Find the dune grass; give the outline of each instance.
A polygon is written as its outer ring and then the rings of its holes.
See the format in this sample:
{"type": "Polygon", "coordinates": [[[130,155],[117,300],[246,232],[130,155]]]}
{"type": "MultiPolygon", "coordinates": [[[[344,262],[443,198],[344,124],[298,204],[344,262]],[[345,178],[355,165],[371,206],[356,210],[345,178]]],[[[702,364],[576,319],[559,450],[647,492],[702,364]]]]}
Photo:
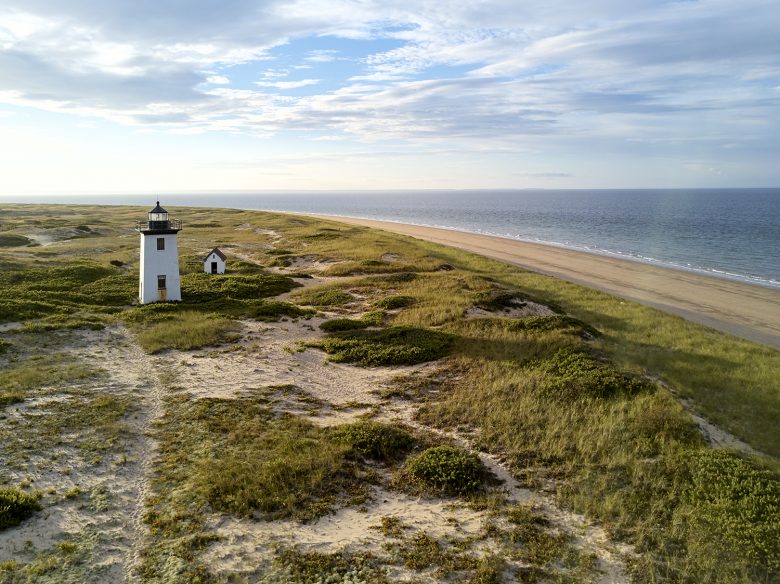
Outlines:
{"type": "Polygon", "coordinates": [[[142,325],[136,325],[136,340],[143,349],[149,353],[155,353],[168,349],[190,350],[217,344],[233,338],[239,326],[236,322],[228,319],[193,311],[180,311],[174,313],[171,317],[146,326],[142,325]]]}
{"type": "Polygon", "coordinates": [[[154,542],[144,559],[140,574],[145,580],[209,581],[209,577],[196,555],[211,540],[202,532],[205,513],[216,510],[241,517],[251,517],[256,513],[268,519],[293,518],[303,521],[311,520],[328,513],[335,507],[364,502],[368,496],[365,490],[365,472],[359,478],[357,462],[350,456],[353,446],[330,431],[296,417],[276,415],[263,397],[240,399],[192,399],[174,390],[165,400],[165,412],[155,432],[160,445],[160,459],[153,482],[154,493],[145,518],[154,542]],[[170,565],[183,566],[179,574],[169,574],[170,565]]]}
{"type": "MultiPolygon", "coordinates": [[[[272,261],[275,249],[341,261],[327,269],[339,282],[292,293],[294,304],[316,301],[344,312],[366,310],[392,295],[410,299],[386,330],[341,332],[326,339],[334,358],[363,365],[413,363],[406,353],[416,345],[399,330],[424,331],[431,359],[448,355],[437,391],[413,395],[425,400],[418,420],[437,427],[475,429],[478,447],[501,455],[519,479],[536,488],[554,486],[558,501],[601,522],[614,538],[631,542],[640,554],[632,564],[636,581],[717,582],[775,581],[780,575],[778,476],[780,400],[780,353],[647,307],[461,251],[400,236],[303,217],[221,210],[184,210],[186,216],[206,227],[182,231],[181,250],[194,256],[219,237],[223,250],[235,246],[263,263],[272,261]],[[689,398],[688,406],[769,456],[765,459],[708,449],[679,398],[689,398]],[[504,305],[511,298],[532,299],[556,308],[561,316],[532,319],[464,319],[465,310],[480,303],[504,305]]],[[[159,545],[144,561],[145,578],[164,580],[172,566],[185,566],[185,577],[208,579],[196,556],[209,540],[199,529],[210,504],[240,514],[259,508],[274,516],[313,517],[340,501],[328,488],[336,480],[348,494],[357,461],[349,443],[335,442],[327,431],[269,418],[264,405],[236,404],[258,418],[241,429],[234,424],[245,412],[212,406],[202,411],[185,399],[169,403],[159,436],[162,449],[149,525],[159,545]],[[291,465],[274,475],[247,476],[240,465],[245,455],[262,467],[265,458],[249,449],[260,445],[291,465]],[[304,495],[264,504],[274,487],[269,476],[275,476],[288,495],[302,488],[304,495]],[[211,446],[229,453],[218,477],[210,476],[211,446]],[[317,457],[298,456],[305,440],[317,457]]],[[[69,225],[100,226],[101,236],[64,241],[55,249],[20,247],[0,250],[0,285],[11,292],[0,301],[0,321],[47,318],[54,322],[73,309],[90,315],[123,311],[124,292],[135,294],[136,246],[118,236],[139,210],[117,209],[115,219],[79,218],[79,207],[67,207],[53,219],[38,207],[6,214],[13,229],[34,223],[40,229],[69,225]]],[[[244,266],[231,286],[194,275],[187,281],[198,302],[188,306],[141,308],[126,311],[129,320],[154,328],[182,311],[197,310],[206,330],[215,328],[210,314],[245,315],[252,305],[262,312],[268,301],[258,287],[261,280],[270,292],[292,288],[285,280],[242,278],[259,274],[244,266]]],[[[542,561],[554,557],[562,543],[535,533],[533,520],[520,517],[516,537],[542,561]]],[[[420,555],[427,548],[434,558],[435,546],[420,539],[420,555]]],[[[532,565],[527,577],[542,577],[532,565]]]]}
{"type": "Polygon", "coordinates": [[[65,355],[49,355],[45,357],[38,356],[14,363],[0,370],[0,407],[23,401],[29,392],[45,387],[56,387],[64,384],[87,379],[93,377],[100,372],[79,363],[65,362],[65,355]]]}

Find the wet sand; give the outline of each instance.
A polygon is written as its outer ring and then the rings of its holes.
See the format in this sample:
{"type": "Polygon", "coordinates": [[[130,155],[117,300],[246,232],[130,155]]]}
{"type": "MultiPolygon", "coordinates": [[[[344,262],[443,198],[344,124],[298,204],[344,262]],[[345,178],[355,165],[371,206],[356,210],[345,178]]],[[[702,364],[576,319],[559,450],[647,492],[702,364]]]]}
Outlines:
{"type": "Polygon", "coordinates": [[[780,290],[620,259],[498,237],[444,229],[373,220],[317,215],[324,219],[381,229],[466,250],[522,267],[526,269],[597,289],[665,311],[730,334],[780,349],[780,290]]]}

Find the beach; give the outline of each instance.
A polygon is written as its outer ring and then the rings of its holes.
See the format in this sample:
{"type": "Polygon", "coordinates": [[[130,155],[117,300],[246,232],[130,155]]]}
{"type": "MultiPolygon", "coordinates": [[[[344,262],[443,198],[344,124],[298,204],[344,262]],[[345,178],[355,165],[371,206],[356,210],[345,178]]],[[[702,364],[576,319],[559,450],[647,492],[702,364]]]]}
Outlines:
{"type": "Polygon", "coordinates": [[[780,290],[627,260],[570,250],[564,248],[454,230],[374,220],[324,215],[313,215],[325,219],[384,230],[469,251],[578,284],[593,288],[656,308],[729,334],[780,349],[780,290]]]}

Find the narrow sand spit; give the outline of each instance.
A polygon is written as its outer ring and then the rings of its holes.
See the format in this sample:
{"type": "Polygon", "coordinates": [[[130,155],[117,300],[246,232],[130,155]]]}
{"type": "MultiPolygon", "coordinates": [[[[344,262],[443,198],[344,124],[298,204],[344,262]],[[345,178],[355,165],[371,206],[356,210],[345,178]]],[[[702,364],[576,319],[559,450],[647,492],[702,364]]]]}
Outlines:
{"type": "Polygon", "coordinates": [[[585,253],[551,246],[453,230],[355,218],[313,215],[327,220],[376,228],[446,245],[510,263],[531,270],[597,289],[648,305],[719,330],[780,349],[780,290],[625,260],[585,253]]]}

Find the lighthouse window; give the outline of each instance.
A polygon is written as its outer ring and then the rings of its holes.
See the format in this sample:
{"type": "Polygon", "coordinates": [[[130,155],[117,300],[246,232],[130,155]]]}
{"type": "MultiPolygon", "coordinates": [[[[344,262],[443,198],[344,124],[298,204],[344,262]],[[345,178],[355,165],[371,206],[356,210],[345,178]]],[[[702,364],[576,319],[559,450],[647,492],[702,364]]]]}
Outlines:
{"type": "Polygon", "coordinates": [[[165,239],[163,238],[157,238],[157,250],[165,250],[165,239]]]}
{"type": "Polygon", "coordinates": [[[164,275],[158,275],[157,278],[158,289],[161,290],[166,289],[166,276],[164,275]]]}

